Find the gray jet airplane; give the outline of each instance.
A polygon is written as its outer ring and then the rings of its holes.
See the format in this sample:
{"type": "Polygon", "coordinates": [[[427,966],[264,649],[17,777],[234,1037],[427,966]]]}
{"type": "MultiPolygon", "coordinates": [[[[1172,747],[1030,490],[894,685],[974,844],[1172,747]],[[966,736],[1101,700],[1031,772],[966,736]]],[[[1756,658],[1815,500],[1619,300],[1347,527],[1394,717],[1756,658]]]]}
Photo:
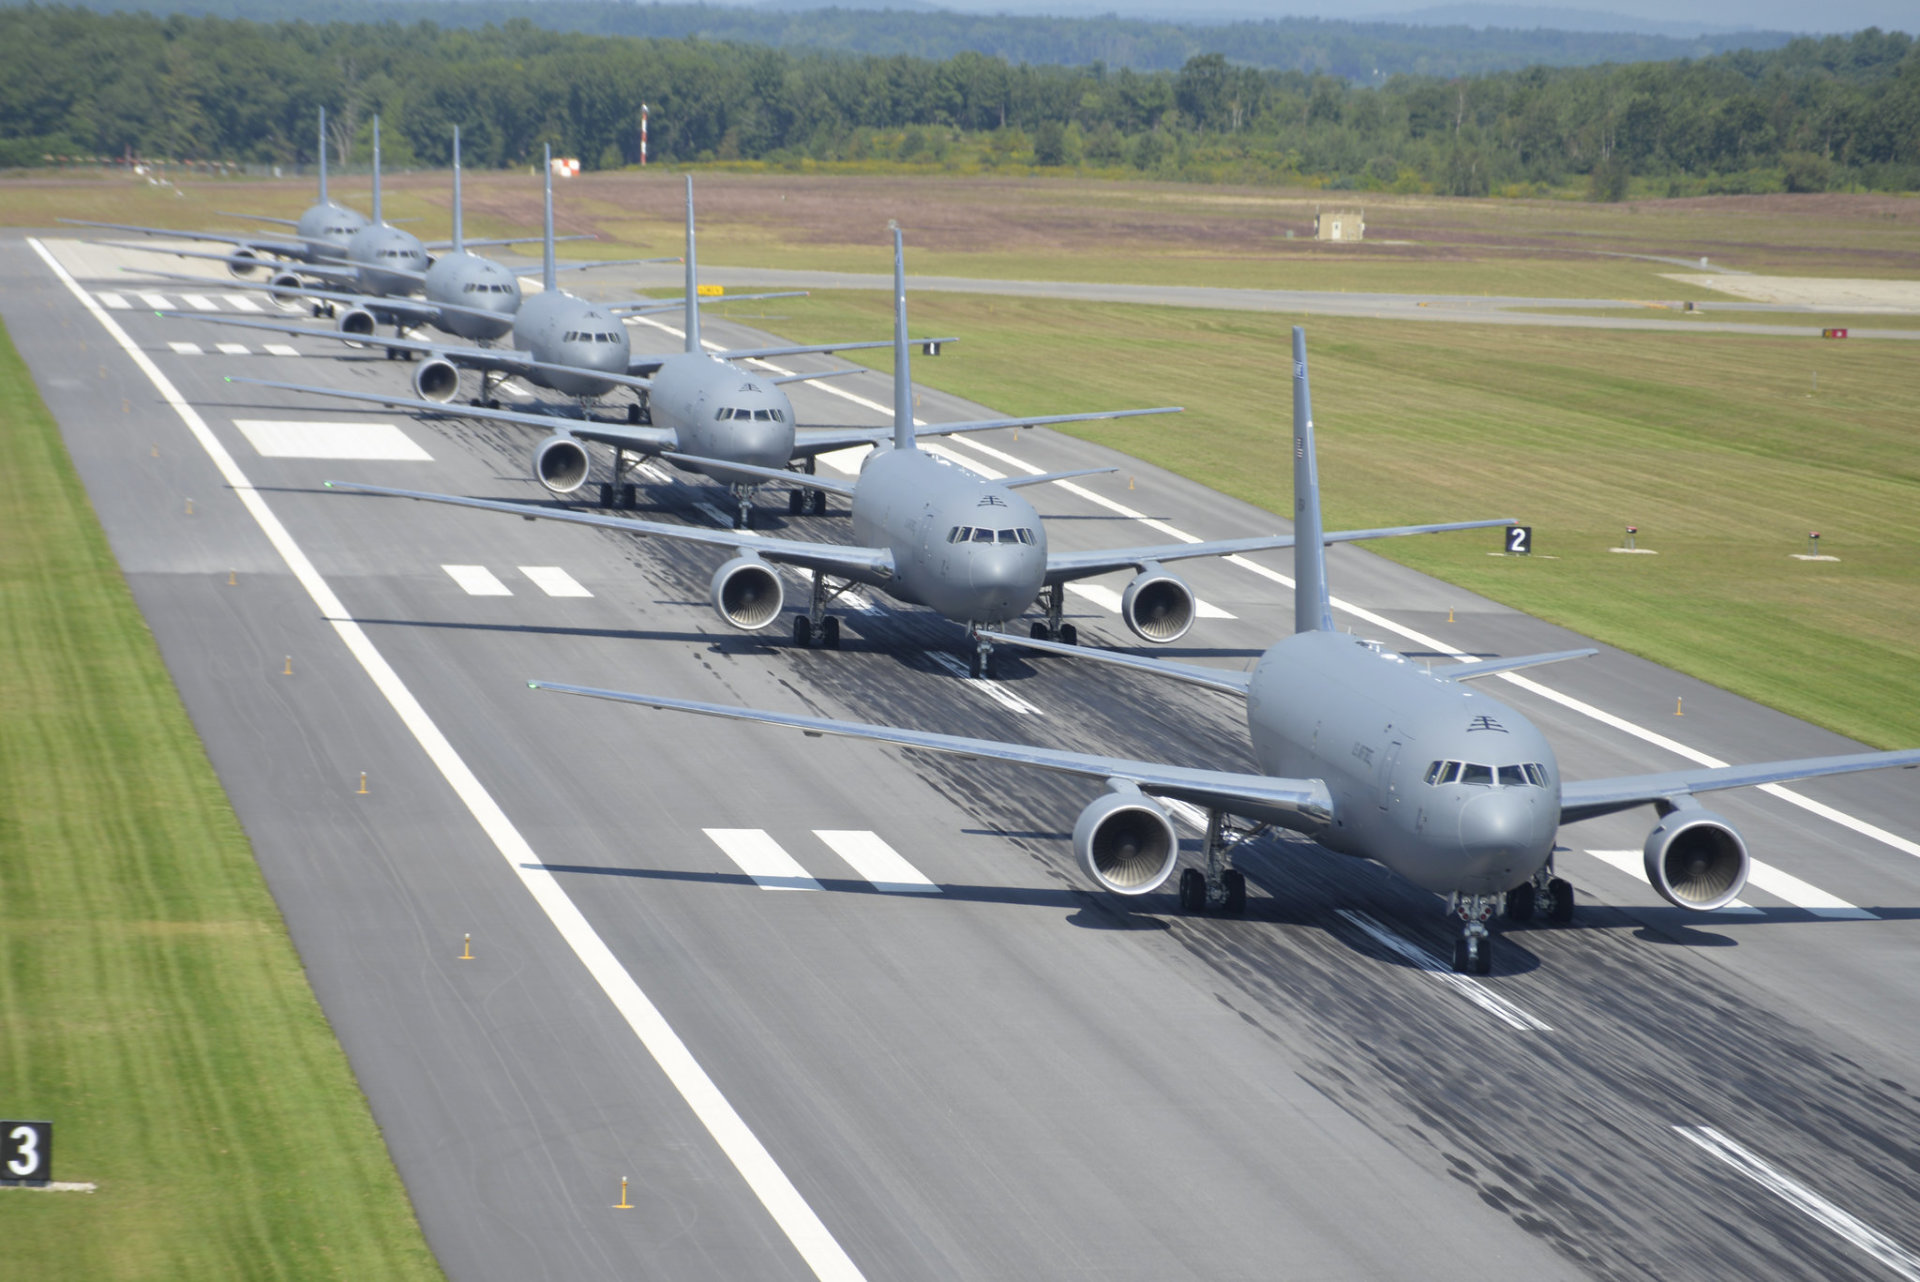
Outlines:
{"type": "Polygon", "coordinates": [[[1233,844],[1272,827],[1301,832],[1330,850],[1379,862],[1424,889],[1448,896],[1450,911],[1464,923],[1452,960],[1457,971],[1490,974],[1493,953],[1486,923],[1500,905],[1516,921],[1542,910],[1553,923],[1572,920],[1575,891],[1553,868],[1554,837],[1561,825],[1651,804],[1659,816],[1644,845],[1644,867],[1652,887],[1677,907],[1712,911],[1736,899],[1751,869],[1746,844],[1730,821],[1700,805],[1697,794],[1804,778],[1920,764],[1920,750],[1875,752],[1581,781],[1562,780],[1549,741],[1520,712],[1460,684],[1489,674],[1594,654],[1585,650],[1465,663],[1435,671],[1333,628],[1326,579],[1303,330],[1294,328],[1295,633],[1272,646],[1249,673],[1001,638],[1151,672],[1243,697],[1259,774],[1206,770],[890,727],[537,681],[533,688],[878,741],[974,758],[1008,761],[1103,781],[1108,789],[1081,812],[1071,836],[1077,861],[1096,885],[1124,895],[1143,895],[1163,885],[1178,863],[1179,842],[1161,796],[1201,807],[1209,814],[1201,867],[1182,870],[1178,896],[1185,911],[1244,909],[1246,877],[1230,865],[1233,844]],[[1230,830],[1230,817],[1252,822],[1252,832],[1230,830]]]}
{"type": "Polygon", "coordinates": [[[245,280],[265,271],[272,273],[274,259],[314,264],[336,264],[345,260],[352,237],[368,224],[365,216],[332,200],[329,196],[325,110],[319,109],[318,200],[295,220],[271,219],[256,215],[244,216],[292,228],[291,237],[253,236],[243,233],[194,233],[162,228],[68,219],[58,220],[66,224],[233,245],[233,253],[213,256],[227,262],[233,275],[245,280]]]}
{"type": "MultiPolygon", "coordinates": [[[[1046,629],[1053,636],[1067,632],[1059,619],[1065,582],[1131,568],[1137,573],[1124,594],[1122,613],[1129,627],[1144,638],[1165,643],[1185,633],[1195,614],[1192,589],[1163,566],[1167,562],[1289,546],[1293,536],[1265,536],[1212,542],[1049,554],[1045,525],[1017,488],[1110,469],[1094,469],[993,480],[917,447],[908,352],[903,251],[895,229],[894,446],[871,454],[853,485],[806,476],[794,480],[849,497],[857,547],[745,535],[495,501],[329,482],[332,488],[416,498],[729,548],[735,555],[715,571],[709,591],[713,607],[729,625],[749,632],[767,627],[781,614],[784,590],[776,565],[789,564],[811,575],[808,611],[794,619],[795,644],[838,647],[839,619],[825,615],[827,604],[857,584],[874,587],[903,602],[925,606],[966,627],[972,647],[971,676],[990,675],[992,641],[982,629],[1019,617],[1047,586],[1051,591],[1046,629]]],[[[1172,412],[1162,408],[945,425],[945,432],[1172,412]]],[[[1502,525],[1501,520],[1335,533],[1329,539],[1343,541],[1502,525]]]]}

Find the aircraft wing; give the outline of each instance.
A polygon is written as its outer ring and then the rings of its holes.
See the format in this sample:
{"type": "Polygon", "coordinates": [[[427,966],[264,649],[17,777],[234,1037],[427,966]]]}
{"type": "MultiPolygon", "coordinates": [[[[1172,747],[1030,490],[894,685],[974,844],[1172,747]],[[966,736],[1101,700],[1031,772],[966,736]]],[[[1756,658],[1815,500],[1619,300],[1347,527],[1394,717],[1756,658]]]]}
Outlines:
{"type": "Polygon", "coordinates": [[[668,428],[644,427],[518,411],[434,402],[405,396],[358,392],[228,375],[228,383],[266,387],[351,400],[448,418],[475,418],[531,427],[550,433],[563,433],[587,440],[645,454],[656,454],[671,450],[678,444],[676,434],[668,428]]]}
{"type": "Polygon", "coordinates": [[[1005,488],[1015,489],[1091,475],[1118,472],[1118,468],[1114,466],[1075,469],[1057,472],[1014,476],[1003,479],[1001,483],[1005,488]]]}
{"type": "MultiPolygon", "coordinates": [[[[462,247],[480,246],[484,247],[501,246],[544,241],[541,232],[522,236],[483,239],[467,238],[462,241],[462,247]]],[[[436,252],[454,249],[456,244],[451,240],[424,242],[423,248],[436,252]]],[[[580,240],[597,239],[593,234],[573,234],[554,237],[555,243],[580,240]]]]}
{"type": "Polygon", "coordinates": [[[1883,751],[1710,768],[1703,767],[1611,779],[1562,783],[1561,823],[1575,822],[1689,794],[1880,769],[1920,767],[1920,750],[1883,751]]]}
{"type": "MultiPolygon", "coordinates": [[[[645,298],[604,305],[604,310],[618,314],[635,315],[674,310],[682,310],[685,304],[683,297],[661,299],[645,298]]],[[[734,295],[712,298],[711,302],[733,302],[758,301],[808,296],[808,291],[785,291],[781,292],[734,295]]]]}
{"type": "Polygon", "coordinates": [[[1304,831],[1314,831],[1331,822],[1334,804],[1324,781],[1198,769],[922,731],[538,681],[532,681],[531,688],[723,718],[787,726],[814,735],[833,734],[978,759],[1003,761],[1096,779],[1129,781],[1147,793],[1165,796],[1304,831]]]}
{"type": "Polygon", "coordinates": [[[63,224],[158,236],[176,239],[244,246],[287,257],[306,258],[312,250],[305,242],[297,240],[283,240],[270,237],[253,237],[241,232],[225,233],[209,233],[182,231],[175,229],[62,218],[57,221],[63,224]]]}
{"type": "MultiPolygon", "coordinates": [[[[1183,406],[971,421],[915,426],[915,439],[995,430],[1011,427],[1047,426],[1058,423],[1134,417],[1183,412],[1183,406]]],[[[796,457],[804,457],[840,449],[892,442],[894,434],[892,427],[801,427],[796,430],[796,457]]]]}
{"type": "MultiPolygon", "coordinates": [[[[358,268],[339,260],[325,262],[269,260],[235,254],[221,254],[174,248],[162,249],[130,245],[120,242],[93,242],[120,248],[142,249],[146,252],[167,254],[172,256],[219,262],[230,265],[284,269],[303,276],[350,282],[358,280],[358,268]]],[[[381,270],[424,282],[424,275],[397,268],[381,270]]],[[[211,287],[222,287],[225,282],[205,281],[211,287]]],[[[142,274],[134,269],[125,269],[135,275],[142,274]]]]}
{"type": "MultiPolygon", "coordinates": [[[[895,561],[887,549],[774,538],[747,531],[710,529],[511,502],[404,490],[349,482],[325,481],[325,488],[442,503],[516,515],[526,519],[548,519],[723,548],[737,553],[752,552],[767,561],[872,581],[891,577],[895,561]]],[[[716,466],[729,466],[714,460],[716,466]]]]}
{"type": "Polygon", "coordinates": [[[666,452],[661,457],[677,465],[694,466],[724,466],[728,472],[756,476],[769,483],[783,483],[851,498],[856,491],[853,484],[801,472],[734,462],[721,462],[708,458],[666,452]]]}
{"type": "MultiPolygon", "coordinates": [[[[1295,540],[1291,534],[1202,542],[1168,544],[1072,553],[1049,553],[1046,583],[1061,583],[1126,569],[1139,569],[1148,564],[1293,547],[1295,540]]],[[[1513,523],[1508,517],[1471,521],[1330,532],[1323,535],[1323,543],[1330,544],[1410,535],[1498,527],[1513,523]]]]}
{"type": "Polygon", "coordinates": [[[980,628],[978,635],[998,644],[1002,644],[1129,668],[1243,697],[1249,694],[1252,673],[1248,672],[1161,660],[1117,651],[1021,637],[980,628]]]}
{"type": "Polygon", "coordinates": [[[1597,655],[1597,648],[1583,648],[1572,650],[1454,664],[1431,670],[1431,675],[1441,681],[1456,682],[1472,680],[1499,673],[1597,655]]]}
{"type": "Polygon", "coordinates": [[[217,215],[227,217],[235,217],[290,227],[295,227],[299,225],[297,220],[251,213],[246,213],[231,211],[214,211],[217,215]]]}
{"type": "MultiPolygon", "coordinates": [[[[760,360],[804,354],[822,354],[861,349],[892,348],[892,339],[773,347],[717,350],[709,353],[723,360],[760,360]]],[[[629,369],[644,370],[657,367],[662,359],[657,354],[633,358],[629,369]]],[[[925,347],[960,341],[954,338],[911,339],[925,347]]]]}
{"type": "MultiPolygon", "coordinates": [[[[359,307],[378,314],[405,318],[409,325],[434,323],[439,316],[458,314],[480,319],[503,319],[502,313],[462,305],[438,303],[411,297],[377,296],[306,286],[282,286],[268,282],[232,281],[218,283],[221,290],[242,289],[272,294],[279,298],[300,299],[316,299],[359,307]]],[[[207,284],[204,278],[169,272],[140,272],[142,276],[185,283],[207,284]]],[[[315,327],[303,327],[303,332],[321,332],[315,327]]]]}

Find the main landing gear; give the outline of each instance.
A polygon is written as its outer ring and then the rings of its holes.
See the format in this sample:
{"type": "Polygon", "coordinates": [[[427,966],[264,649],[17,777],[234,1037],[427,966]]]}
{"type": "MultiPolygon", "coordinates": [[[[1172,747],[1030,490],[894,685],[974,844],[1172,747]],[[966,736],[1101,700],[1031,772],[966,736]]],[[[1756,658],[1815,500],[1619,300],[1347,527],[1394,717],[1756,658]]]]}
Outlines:
{"type": "Polygon", "coordinates": [[[470,399],[470,404],[474,407],[501,410],[501,402],[493,393],[501,380],[483,370],[481,376],[481,384],[478,395],[470,399]]]}
{"type": "Polygon", "coordinates": [[[852,586],[850,582],[831,588],[825,576],[820,570],[811,571],[812,587],[807,615],[796,616],[794,623],[794,645],[804,648],[812,645],[817,641],[822,648],[837,650],[840,646],[840,619],[825,614],[828,603],[852,586]]]}
{"type": "Polygon", "coordinates": [[[620,478],[638,464],[639,457],[616,447],[612,463],[613,481],[599,485],[599,506],[605,508],[616,507],[630,511],[637,505],[637,488],[635,484],[622,482],[620,478]]]}
{"type": "Polygon", "coordinates": [[[1030,638],[1038,640],[1053,640],[1068,645],[1077,645],[1077,627],[1062,622],[1064,610],[1064,584],[1055,583],[1047,588],[1044,596],[1046,615],[1045,621],[1036,621],[1031,625],[1030,638]]]}
{"type": "Polygon", "coordinates": [[[1181,872],[1179,883],[1179,902],[1183,911],[1196,914],[1215,909],[1224,914],[1237,916],[1243,913],[1246,905],[1246,879],[1244,873],[1231,866],[1231,851],[1234,846],[1266,830],[1266,824],[1244,832],[1232,828],[1223,812],[1213,809],[1208,814],[1208,825],[1203,844],[1204,870],[1189,867],[1181,872]]]}
{"type": "MultiPolygon", "coordinates": [[[[822,515],[828,510],[829,497],[826,491],[808,487],[797,487],[789,491],[789,513],[795,515],[822,515]]],[[[808,456],[804,462],[804,474],[811,476],[816,474],[817,462],[815,456],[808,456]]]]}
{"type": "Polygon", "coordinates": [[[1492,938],[1486,923],[1500,907],[1510,922],[1526,923],[1542,912],[1552,925],[1572,922],[1576,895],[1569,881],[1555,876],[1551,860],[1529,880],[1499,896],[1454,894],[1450,897],[1449,910],[1463,921],[1462,933],[1454,948],[1453,969],[1459,973],[1484,975],[1492,973],[1492,938]]]}

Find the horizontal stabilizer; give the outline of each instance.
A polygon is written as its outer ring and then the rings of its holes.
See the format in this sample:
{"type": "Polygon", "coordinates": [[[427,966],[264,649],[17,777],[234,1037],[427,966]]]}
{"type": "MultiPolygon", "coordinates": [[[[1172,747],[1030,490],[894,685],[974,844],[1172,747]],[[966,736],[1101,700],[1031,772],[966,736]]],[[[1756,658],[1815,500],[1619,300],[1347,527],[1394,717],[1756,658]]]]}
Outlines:
{"type": "Polygon", "coordinates": [[[1600,652],[1595,648],[1583,648],[1573,650],[1485,660],[1452,665],[1431,671],[1436,679],[1451,682],[1467,681],[1504,672],[1593,656],[1600,652]]]}

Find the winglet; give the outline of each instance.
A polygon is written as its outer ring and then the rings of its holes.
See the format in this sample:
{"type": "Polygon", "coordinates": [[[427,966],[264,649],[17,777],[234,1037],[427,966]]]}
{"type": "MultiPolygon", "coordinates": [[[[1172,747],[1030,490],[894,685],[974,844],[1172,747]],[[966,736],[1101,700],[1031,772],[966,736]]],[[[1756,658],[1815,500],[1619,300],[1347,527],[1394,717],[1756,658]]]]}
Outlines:
{"type": "Polygon", "coordinates": [[[917,448],[912,408],[912,391],[910,367],[904,277],[904,257],[902,233],[897,224],[892,228],[894,245],[894,293],[895,315],[894,340],[894,428],[896,449],[911,450],[917,448]]]}
{"type": "Polygon", "coordinates": [[[376,226],[384,225],[382,206],[381,163],[381,142],[380,119],[377,113],[373,119],[373,134],[372,141],[373,151],[372,206],[371,221],[376,226]]]}
{"type": "Polygon", "coordinates": [[[697,268],[692,178],[690,174],[686,178],[685,243],[684,333],[685,350],[690,353],[702,352],[699,307],[697,292],[697,268]]]}
{"type": "Polygon", "coordinates": [[[318,113],[318,135],[319,149],[318,153],[319,203],[329,204],[326,121],[325,108],[321,106],[318,113]]]}
{"type": "Polygon", "coordinates": [[[1292,328],[1293,356],[1293,399],[1295,632],[1333,631],[1325,567],[1325,558],[1304,333],[1302,326],[1292,328]]]}
{"type": "Polygon", "coordinates": [[[456,253],[464,253],[461,157],[459,125],[455,124],[453,128],[452,153],[453,176],[452,219],[452,250],[456,253]]]}
{"type": "Polygon", "coordinates": [[[543,288],[549,291],[557,289],[557,272],[555,258],[551,144],[544,145],[544,228],[543,253],[543,288]]]}

